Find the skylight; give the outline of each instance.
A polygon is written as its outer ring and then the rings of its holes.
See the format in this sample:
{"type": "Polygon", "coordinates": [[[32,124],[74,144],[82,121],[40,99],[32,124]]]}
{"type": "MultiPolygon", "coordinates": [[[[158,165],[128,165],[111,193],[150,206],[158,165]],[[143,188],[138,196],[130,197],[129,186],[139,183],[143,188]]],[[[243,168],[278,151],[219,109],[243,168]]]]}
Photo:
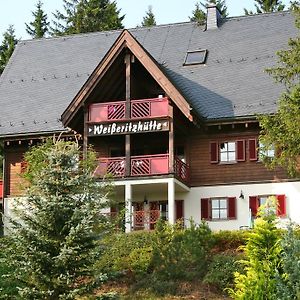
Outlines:
{"type": "Polygon", "coordinates": [[[185,58],[184,65],[188,65],[203,64],[205,63],[207,55],[207,50],[205,49],[201,50],[191,51],[188,51],[185,58]]]}

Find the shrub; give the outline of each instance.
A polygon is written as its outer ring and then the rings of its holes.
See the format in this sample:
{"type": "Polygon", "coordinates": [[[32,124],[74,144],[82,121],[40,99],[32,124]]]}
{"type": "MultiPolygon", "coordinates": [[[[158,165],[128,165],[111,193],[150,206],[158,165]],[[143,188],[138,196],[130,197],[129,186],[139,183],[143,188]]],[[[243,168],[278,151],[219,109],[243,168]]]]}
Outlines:
{"type": "Polygon", "coordinates": [[[217,252],[233,251],[234,253],[240,247],[245,245],[250,231],[246,230],[237,230],[233,231],[223,230],[225,231],[221,231],[213,233],[214,241],[214,251],[217,252]]]}
{"type": "Polygon", "coordinates": [[[152,232],[139,231],[137,232],[133,232],[129,234],[119,233],[112,235],[104,240],[103,245],[102,254],[96,265],[97,268],[103,272],[112,275],[116,273],[129,273],[135,276],[142,276],[149,271],[152,254],[152,232]]]}
{"type": "Polygon", "coordinates": [[[239,273],[240,272],[235,273],[235,289],[228,292],[236,299],[257,300],[261,299],[268,300],[276,299],[275,292],[276,294],[276,274],[281,266],[281,257],[280,257],[282,249],[280,245],[280,233],[276,228],[275,220],[276,216],[276,204],[274,204],[275,199],[271,199],[267,201],[266,205],[261,207],[260,212],[260,218],[256,219],[254,225],[254,229],[249,234],[246,246],[244,247],[246,259],[241,262],[244,264],[245,274],[239,273]]]}
{"type": "Polygon", "coordinates": [[[213,241],[211,232],[207,224],[203,223],[197,226],[191,221],[190,228],[186,229],[182,228],[181,224],[171,225],[165,222],[161,221],[157,224],[153,239],[153,255],[152,262],[154,270],[154,274],[165,279],[192,279],[196,276],[201,277],[205,275],[210,250],[212,246],[213,241]]]}
{"type": "Polygon", "coordinates": [[[239,261],[242,257],[240,255],[226,254],[218,254],[214,255],[208,267],[208,271],[204,278],[203,282],[211,285],[215,287],[222,292],[226,288],[233,287],[234,281],[234,273],[237,272],[242,273],[243,269],[239,261]]]}
{"type": "Polygon", "coordinates": [[[299,232],[296,232],[292,224],[290,224],[287,231],[284,235],[283,239],[281,243],[283,249],[282,254],[282,268],[283,274],[278,273],[276,277],[276,286],[277,288],[276,299],[281,300],[285,300],[300,299],[300,241],[299,232]]]}

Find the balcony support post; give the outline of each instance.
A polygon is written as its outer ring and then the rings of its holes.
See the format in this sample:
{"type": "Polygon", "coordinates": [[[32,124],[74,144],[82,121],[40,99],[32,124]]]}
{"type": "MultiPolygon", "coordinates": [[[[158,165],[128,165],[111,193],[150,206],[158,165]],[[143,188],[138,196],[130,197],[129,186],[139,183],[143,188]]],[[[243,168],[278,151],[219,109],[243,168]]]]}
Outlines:
{"type": "Polygon", "coordinates": [[[176,220],[175,215],[175,183],[173,178],[170,178],[168,181],[168,220],[170,224],[175,224],[176,220]]]}
{"type": "Polygon", "coordinates": [[[174,173],[174,131],[173,114],[173,107],[169,105],[170,126],[169,129],[169,173],[174,173]]]}
{"type": "Polygon", "coordinates": [[[87,107],[84,107],[84,127],[83,144],[83,158],[86,159],[87,157],[88,141],[88,111],[87,107]]]}
{"type": "Polygon", "coordinates": [[[125,232],[127,233],[132,231],[132,188],[131,184],[127,182],[125,185],[125,208],[126,206],[125,215],[125,232]]]}
{"type": "MultiPolygon", "coordinates": [[[[131,55],[130,53],[126,53],[125,58],[126,78],[126,88],[125,95],[126,99],[125,110],[125,117],[126,119],[130,119],[130,104],[131,92],[130,94],[131,86],[130,82],[131,80],[131,55]]],[[[130,176],[131,172],[131,161],[130,157],[131,151],[130,135],[128,133],[125,138],[125,158],[126,156],[125,163],[125,174],[126,176],[130,176]]]]}

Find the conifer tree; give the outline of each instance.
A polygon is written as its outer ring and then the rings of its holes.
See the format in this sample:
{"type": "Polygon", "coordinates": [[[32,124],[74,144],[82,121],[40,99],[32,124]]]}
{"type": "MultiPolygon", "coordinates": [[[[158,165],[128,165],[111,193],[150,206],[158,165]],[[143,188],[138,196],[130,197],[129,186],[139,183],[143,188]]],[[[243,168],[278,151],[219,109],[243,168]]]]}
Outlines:
{"type": "MultiPolygon", "coordinates": [[[[255,3],[256,13],[266,13],[271,12],[282,11],[285,7],[281,0],[253,0],[257,3],[255,3]]],[[[250,11],[244,8],[245,15],[250,15],[255,13],[252,11],[250,11]]]]}
{"type": "Polygon", "coordinates": [[[190,21],[196,22],[201,25],[205,24],[206,20],[206,14],[207,6],[210,4],[216,4],[216,5],[219,10],[222,17],[225,18],[228,16],[227,8],[226,4],[226,0],[206,0],[206,3],[198,2],[195,4],[195,8],[192,12],[192,16],[188,18],[190,19],[190,21]],[[201,7],[202,5],[202,9],[201,7]]]}
{"type": "Polygon", "coordinates": [[[280,244],[280,235],[275,223],[277,206],[275,196],[271,199],[268,199],[265,206],[260,207],[259,212],[259,218],[254,221],[254,229],[250,233],[245,247],[244,248],[245,260],[240,262],[244,265],[245,273],[235,273],[235,289],[230,291],[231,296],[235,299],[246,300],[271,300],[276,299],[276,277],[281,267],[281,254],[282,248],[280,244]]]}
{"type": "Polygon", "coordinates": [[[105,217],[100,214],[100,210],[107,205],[106,189],[96,181],[93,175],[95,168],[95,154],[89,153],[87,160],[80,160],[80,149],[76,142],[49,141],[44,144],[33,148],[24,156],[28,165],[25,175],[29,185],[26,195],[18,204],[15,214],[18,218],[10,221],[11,225],[10,234],[12,241],[7,259],[8,264],[15,272],[9,276],[21,281],[23,285],[19,290],[19,296],[23,299],[45,299],[49,300],[66,299],[75,299],[79,295],[84,293],[94,285],[96,281],[93,265],[99,253],[97,245],[107,231],[109,224],[105,217]]]}
{"type": "Polygon", "coordinates": [[[48,28],[50,23],[47,20],[47,14],[45,14],[42,8],[43,4],[41,1],[38,1],[36,5],[36,11],[33,11],[32,14],[34,18],[34,21],[29,23],[29,26],[26,22],[25,24],[26,28],[26,32],[34,38],[43,38],[48,32],[48,28]]]}
{"type": "Polygon", "coordinates": [[[146,11],[146,14],[143,18],[142,24],[140,24],[144,27],[150,27],[156,25],[155,15],[154,14],[152,10],[152,6],[149,6],[148,9],[148,11],[146,11]]]}
{"type": "MultiPolygon", "coordinates": [[[[195,22],[196,22],[200,25],[204,25],[206,21],[206,14],[204,10],[200,8],[200,3],[196,3],[195,5],[195,9],[192,12],[192,17],[189,17],[190,21],[195,22]]],[[[201,4],[202,6],[204,5],[202,4],[201,4]]]]}
{"type": "Polygon", "coordinates": [[[3,35],[3,39],[2,43],[0,47],[0,74],[2,73],[12,54],[14,50],[17,43],[17,39],[16,39],[14,27],[13,25],[9,25],[9,27],[5,33],[3,35]]]}
{"type": "Polygon", "coordinates": [[[295,19],[295,23],[298,30],[298,35],[294,38],[290,39],[288,43],[289,47],[288,49],[277,52],[278,59],[278,63],[276,67],[267,69],[267,72],[273,76],[276,82],[284,84],[285,91],[280,97],[278,103],[278,109],[276,115],[264,115],[259,118],[261,128],[260,140],[263,146],[263,152],[275,148],[277,155],[271,159],[264,158],[264,162],[268,167],[273,168],[280,166],[287,170],[290,176],[296,177],[300,175],[300,112],[300,62],[299,58],[300,48],[300,10],[299,6],[294,6],[295,19]]]}
{"type": "Polygon", "coordinates": [[[78,33],[82,33],[100,31],[119,29],[123,28],[122,22],[124,15],[119,17],[120,11],[118,9],[115,1],[111,2],[110,0],[63,0],[65,13],[62,13],[58,11],[54,14],[56,21],[54,21],[55,26],[52,30],[54,35],[62,35],[78,33]]]}

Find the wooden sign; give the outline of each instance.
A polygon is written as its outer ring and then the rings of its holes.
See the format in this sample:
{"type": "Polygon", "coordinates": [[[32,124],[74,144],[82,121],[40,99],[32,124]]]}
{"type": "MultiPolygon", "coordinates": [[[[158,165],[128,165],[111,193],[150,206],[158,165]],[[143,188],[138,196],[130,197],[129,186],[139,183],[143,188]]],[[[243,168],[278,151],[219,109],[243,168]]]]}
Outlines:
{"type": "Polygon", "coordinates": [[[111,135],[130,134],[141,133],[152,132],[169,131],[169,119],[159,120],[132,121],[126,122],[119,122],[100,124],[96,124],[88,125],[88,136],[104,136],[111,135]]]}

